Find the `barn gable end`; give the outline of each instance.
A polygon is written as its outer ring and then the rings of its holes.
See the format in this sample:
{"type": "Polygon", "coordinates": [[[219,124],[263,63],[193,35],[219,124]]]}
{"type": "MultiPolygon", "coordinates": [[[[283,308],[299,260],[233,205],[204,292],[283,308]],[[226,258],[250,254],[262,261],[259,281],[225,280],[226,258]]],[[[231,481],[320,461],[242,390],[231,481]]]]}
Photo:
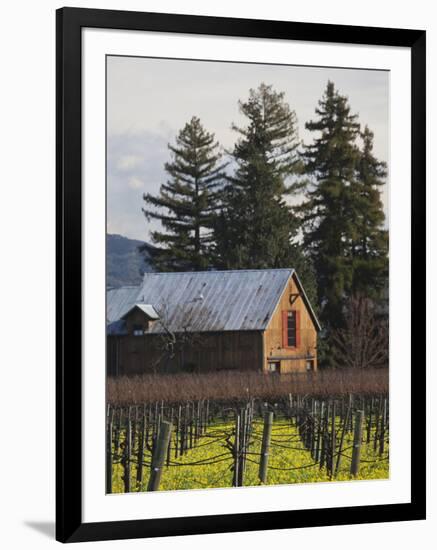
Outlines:
{"type": "Polygon", "coordinates": [[[317,370],[317,333],[320,329],[320,325],[299,279],[295,271],[288,281],[275,308],[264,334],[264,345],[265,355],[264,370],[271,371],[289,372],[313,370],[317,370]],[[294,332],[294,339],[289,342],[287,333],[289,316],[291,318],[290,327],[294,332]]]}

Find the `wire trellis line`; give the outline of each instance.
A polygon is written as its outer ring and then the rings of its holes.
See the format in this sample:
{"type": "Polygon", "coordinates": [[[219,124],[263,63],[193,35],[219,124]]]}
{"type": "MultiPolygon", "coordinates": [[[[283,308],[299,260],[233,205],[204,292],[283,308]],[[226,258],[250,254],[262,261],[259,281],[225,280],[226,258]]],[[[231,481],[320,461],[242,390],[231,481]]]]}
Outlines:
{"type": "Polygon", "coordinates": [[[232,475],[229,481],[232,486],[242,486],[252,482],[256,474],[262,484],[275,483],[275,472],[289,472],[317,468],[323,478],[333,481],[340,473],[343,479],[346,474],[352,479],[359,476],[360,464],[367,464],[371,469],[389,461],[389,414],[387,395],[370,396],[352,395],[322,399],[291,395],[269,407],[253,398],[232,407],[206,401],[189,401],[172,405],[161,402],[145,404],[141,407],[107,407],[107,492],[142,490],[146,487],[145,480],[153,479],[148,490],[158,490],[159,484],[173,477],[172,472],[182,467],[202,471],[202,475],[192,475],[191,483],[200,487],[213,487],[218,479],[223,487],[223,476],[232,475]],[[223,465],[218,476],[214,470],[215,465],[223,465]]]}

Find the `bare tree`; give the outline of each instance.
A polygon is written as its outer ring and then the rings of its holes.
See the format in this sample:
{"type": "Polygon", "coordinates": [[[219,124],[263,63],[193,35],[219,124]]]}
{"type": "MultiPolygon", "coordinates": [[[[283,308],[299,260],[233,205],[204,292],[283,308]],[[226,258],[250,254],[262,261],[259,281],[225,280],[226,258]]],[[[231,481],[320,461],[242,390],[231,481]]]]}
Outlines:
{"type": "Polygon", "coordinates": [[[192,310],[185,303],[183,307],[179,304],[171,308],[167,302],[155,307],[159,317],[158,323],[161,329],[157,336],[156,340],[159,353],[152,366],[154,374],[159,370],[165,369],[169,362],[179,356],[182,368],[185,363],[185,352],[189,349],[194,349],[203,345],[203,341],[201,333],[192,330],[192,310]],[[179,324],[178,330],[174,330],[172,320],[177,315],[183,318],[179,324]]]}
{"type": "Polygon", "coordinates": [[[358,294],[351,297],[346,307],[344,328],[334,330],[331,337],[333,345],[332,349],[334,364],[342,367],[359,368],[388,367],[388,321],[377,314],[377,308],[374,302],[365,296],[358,294]]]}

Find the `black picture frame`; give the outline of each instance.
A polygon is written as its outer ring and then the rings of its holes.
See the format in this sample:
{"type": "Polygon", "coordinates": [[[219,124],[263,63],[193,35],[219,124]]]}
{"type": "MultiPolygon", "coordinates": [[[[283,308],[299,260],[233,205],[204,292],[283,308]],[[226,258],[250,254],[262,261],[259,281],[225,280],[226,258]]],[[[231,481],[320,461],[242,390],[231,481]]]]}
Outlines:
{"type": "Polygon", "coordinates": [[[425,67],[426,33],[422,30],[413,30],[226,18],[72,8],[61,8],[56,13],[57,119],[57,294],[56,333],[57,353],[56,412],[56,465],[56,539],[62,542],[88,541],[212,533],[413,520],[425,519],[425,149],[425,67]],[[207,516],[90,523],[82,523],[82,401],[81,397],[82,309],[81,275],[82,271],[81,106],[81,31],[84,27],[277,39],[402,47],[411,49],[411,118],[412,240],[412,300],[411,411],[411,503],[207,516]]]}

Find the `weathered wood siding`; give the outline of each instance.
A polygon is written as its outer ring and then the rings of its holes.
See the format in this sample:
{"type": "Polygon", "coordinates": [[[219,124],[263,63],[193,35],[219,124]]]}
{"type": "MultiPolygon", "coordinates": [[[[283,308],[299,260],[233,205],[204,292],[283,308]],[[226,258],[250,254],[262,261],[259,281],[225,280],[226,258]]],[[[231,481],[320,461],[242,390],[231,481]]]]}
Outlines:
{"type": "Polygon", "coordinates": [[[161,336],[148,334],[141,336],[128,335],[124,336],[108,336],[107,361],[109,375],[131,375],[154,372],[178,372],[185,371],[200,372],[224,370],[262,370],[263,364],[263,353],[262,349],[263,341],[262,333],[255,331],[200,333],[193,335],[193,344],[176,347],[174,358],[170,359],[164,359],[162,350],[163,340],[161,336]]]}
{"type": "Polygon", "coordinates": [[[144,313],[138,309],[136,309],[130,313],[130,314],[126,319],[126,330],[128,334],[132,334],[135,326],[142,326],[144,330],[147,330],[150,324],[155,321],[150,321],[146,320],[144,313]]]}
{"type": "Polygon", "coordinates": [[[314,369],[317,369],[317,332],[304,302],[301,296],[296,296],[299,292],[294,276],[291,279],[279,302],[264,334],[264,340],[265,358],[263,368],[268,371],[268,361],[280,361],[280,372],[305,371],[307,367],[307,356],[313,356],[314,369]],[[300,341],[297,348],[289,348],[283,346],[283,319],[282,312],[294,310],[299,311],[299,321],[300,341]]]}

